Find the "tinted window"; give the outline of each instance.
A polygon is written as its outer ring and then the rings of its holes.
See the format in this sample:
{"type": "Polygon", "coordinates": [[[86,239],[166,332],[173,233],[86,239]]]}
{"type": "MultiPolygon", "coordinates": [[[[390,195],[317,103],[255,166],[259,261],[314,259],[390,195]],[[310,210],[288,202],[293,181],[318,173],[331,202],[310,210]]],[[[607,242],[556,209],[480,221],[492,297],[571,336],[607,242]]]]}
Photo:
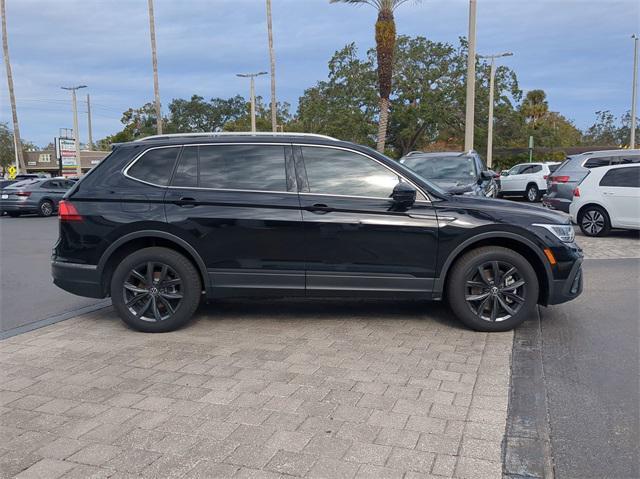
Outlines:
{"type": "Polygon", "coordinates": [[[199,186],[207,188],[257,190],[270,191],[287,191],[285,164],[284,146],[272,145],[222,145],[218,146],[199,146],[199,186]]]}
{"type": "Polygon", "coordinates": [[[45,181],[47,182],[43,182],[40,186],[42,188],[48,189],[59,188],[59,184],[58,181],[45,181]]]}
{"type": "Polygon", "coordinates": [[[515,165],[515,166],[511,168],[508,172],[509,175],[512,175],[519,174],[522,169],[526,167],[526,165],[515,165]]]}
{"type": "Polygon", "coordinates": [[[168,184],[174,165],[176,157],[180,150],[180,147],[171,147],[167,148],[159,148],[146,151],[133,165],[128,171],[128,175],[132,177],[152,184],[164,186],[168,184]]]}
{"type": "Polygon", "coordinates": [[[612,165],[621,164],[640,163],[640,155],[624,155],[626,156],[613,157],[612,160],[612,165]]]}
{"type": "Polygon", "coordinates": [[[193,187],[198,187],[198,147],[184,147],[172,181],[172,186],[193,187]]]}
{"type": "Polygon", "coordinates": [[[556,171],[561,165],[562,164],[554,164],[552,165],[548,165],[549,171],[552,173],[556,171]]]}
{"type": "Polygon", "coordinates": [[[640,167],[633,167],[631,168],[618,168],[612,169],[606,173],[600,181],[599,186],[619,187],[629,187],[640,188],[640,167]]]}
{"type": "Polygon", "coordinates": [[[302,147],[302,151],[308,179],[310,193],[389,198],[394,187],[399,181],[399,176],[373,160],[361,155],[352,152],[330,148],[302,147]]]}
{"type": "Polygon", "coordinates": [[[464,181],[475,180],[478,176],[478,165],[474,156],[458,155],[447,155],[445,156],[413,156],[404,160],[403,164],[425,178],[431,180],[459,180],[464,181]]]}
{"type": "Polygon", "coordinates": [[[540,172],[542,168],[541,165],[526,165],[520,170],[519,174],[530,174],[538,172],[540,172]]]}
{"type": "Polygon", "coordinates": [[[611,158],[607,157],[599,157],[595,158],[591,158],[585,162],[584,167],[589,168],[595,168],[604,166],[608,166],[610,164],[611,158]]]}

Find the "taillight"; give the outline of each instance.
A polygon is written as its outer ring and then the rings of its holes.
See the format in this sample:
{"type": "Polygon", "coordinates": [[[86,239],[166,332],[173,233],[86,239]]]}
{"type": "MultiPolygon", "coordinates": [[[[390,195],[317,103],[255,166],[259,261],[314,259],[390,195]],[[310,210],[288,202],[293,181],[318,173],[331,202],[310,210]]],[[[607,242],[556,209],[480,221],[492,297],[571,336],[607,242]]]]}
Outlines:
{"type": "Polygon", "coordinates": [[[580,197],[580,191],[578,187],[576,187],[573,192],[573,196],[576,197],[580,197]]]}
{"type": "Polygon", "coordinates": [[[566,183],[569,181],[570,177],[568,176],[552,176],[549,178],[551,182],[562,183],[566,183]]]}
{"type": "Polygon", "coordinates": [[[81,215],[78,212],[75,206],[70,202],[65,200],[61,200],[58,205],[58,214],[60,221],[82,221],[83,219],[81,215]]]}
{"type": "Polygon", "coordinates": [[[24,197],[29,197],[31,194],[31,192],[29,191],[20,191],[14,194],[17,196],[24,197]]]}

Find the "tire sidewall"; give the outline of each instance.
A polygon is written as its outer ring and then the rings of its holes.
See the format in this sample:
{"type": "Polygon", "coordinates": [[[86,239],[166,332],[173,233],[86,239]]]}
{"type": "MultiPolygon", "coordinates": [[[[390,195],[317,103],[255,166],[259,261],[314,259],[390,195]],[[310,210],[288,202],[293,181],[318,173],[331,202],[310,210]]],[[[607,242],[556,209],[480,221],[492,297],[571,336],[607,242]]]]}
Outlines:
{"type": "Polygon", "coordinates": [[[610,230],[610,222],[609,217],[607,213],[603,208],[596,206],[591,206],[582,211],[579,220],[579,225],[582,232],[585,236],[592,237],[598,237],[605,236],[610,230]],[[596,211],[602,215],[604,219],[604,225],[601,231],[596,234],[591,233],[583,227],[583,220],[585,215],[591,211],[596,211]]]}
{"type": "Polygon", "coordinates": [[[533,203],[538,201],[540,194],[537,185],[533,184],[528,186],[525,192],[525,197],[527,201],[533,203]],[[535,193],[535,198],[532,200],[530,197],[530,191],[534,191],[535,193]]]}
{"type": "Polygon", "coordinates": [[[538,301],[539,285],[537,274],[530,263],[520,254],[512,250],[501,247],[484,247],[467,253],[457,261],[452,270],[448,281],[446,294],[451,308],[461,322],[475,331],[494,332],[507,331],[516,327],[526,320],[534,315],[538,301]],[[483,263],[493,260],[497,260],[512,264],[519,270],[527,284],[525,303],[515,316],[503,321],[491,322],[478,318],[470,308],[465,299],[465,285],[467,276],[483,263]]]}
{"type": "Polygon", "coordinates": [[[143,249],[124,258],[114,271],[111,281],[110,287],[112,302],[121,319],[130,327],[139,331],[156,333],[173,331],[185,325],[191,318],[199,304],[201,295],[201,283],[199,275],[196,269],[183,255],[167,248],[152,247],[143,249]],[[142,320],[133,315],[125,304],[122,292],[123,284],[127,278],[131,269],[148,261],[166,264],[176,271],[182,281],[183,300],[171,318],[157,322],[151,322],[142,320]]]}
{"type": "Polygon", "coordinates": [[[53,215],[54,210],[54,206],[52,202],[48,200],[45,200],[41,201],[38,207],[38,212],[39,216],[44,217],[49,217],[53,215]],[[44,212],[42,207],[46,204],[50,204],[51,208],[49,212],[44,212]]]}

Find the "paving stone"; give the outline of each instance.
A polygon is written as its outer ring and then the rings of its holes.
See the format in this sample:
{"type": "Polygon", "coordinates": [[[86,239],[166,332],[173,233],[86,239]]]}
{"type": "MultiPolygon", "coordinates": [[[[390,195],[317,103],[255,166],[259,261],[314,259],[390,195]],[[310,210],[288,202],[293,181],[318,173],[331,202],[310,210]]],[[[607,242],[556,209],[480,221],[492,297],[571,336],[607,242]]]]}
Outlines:
{"type": "Polygon", "coordinates": [[[182,477],[196,465],[200,461],[198,459],[190,457],[171,455],[163,455],[141,471],[141,475],[146,478],[156,479],[161,477],[164,478],[173,478],[182,477]]]}
{"type": "Polygon", "coordinates": [[[140,449],[126,449],[116,456],[104,463],[104,467],[113,469],[120,472],[135,474],[139,473],[146,467],[158,459],[161,455],[161,454],[140,449]]]}
{"type": "Polygon", "coordinates": [[[307,476],[310,479],[325,479],[329,478],[336,479],[351,479],[355,476],[359,468],[357,464],[350,463],[338,460],[325,458],[320,458],[310,471],[307,476]]]}
{"type": "Polygon", "coordinates": [[[468,437],[464,437],[462,443],[462,447],[461,454],[466,457],[487,460],[493,462],[500,462],[502,458],[502,449],[501,445],[495,441],[478,439],[468,437]]]}
{"type": "Polygon", "coordinates": [[[408,414],[403,414],[397,413],[378,410],[374,410],[366,422],[372,425],[380,427],[385,427],[399,429],[403,429],[408,419],[408,414]]]}
{"type": "Polygon", "coordinates": [[[87,446],[87,442],[69,438],[59,438],[45,445],[36,451],[36,454],[46,458],[63,460],[75,453],[81,449],[87,446]]]}
{"type": "Polygon", "coordinates": [[[113,471],[108,469],[99,468],[94,466],[84,465],[77,465],[72,469],[61,477],[61,479],[104,479],[108,478],[113,477],[113,471]]]}
{"type": "Polygon", "coordinates": [[[419,433],[414,431],[389,428],[382,428],[375,440],[376,444],[401,447],[404,448],[413,449],[416,445],[419,438],[419,433]]]}
{"type": "Polygon", "coordinates": [[[74,454],[67,458],[68,461],[85,464],[96,466],[100,466],[116,456],[121,452],[120,448],[114,446],[103,444],[93,444],[83,448],[74,454]]]}
{"type": "Polygon", "coordinates": [[[390,453],[392,448],[389,446],[384,446],[375,444],[360,442],[354,442],[352,445],[343,457],[344,461],[352,462],[375,465],[381,466],[385,464],[386,460],[390,453]]]}
{"type": "Polygon", "coordinates": [[[403,472],[388,468],[374,465],[362,465],[358,471],[356,475],[356,479],[369,479],[373,478],[380,479],[401,479],[405,476],[403,472]]]}
{"type": "Polygon", "coordinates": [[[453,438],[438,434],[425,433],[420,435],[420,437],[416,446],[416,449],[423,451],[442,454],[457,455],[460,444],[460,440],[457,438],[453,438]]]}
{"type": "Polygon", "coordinates": [[[314,434],[310,433],[289,431],[276,431],[273,436],[268,440],[268,446],[278,450],[282,450],[290,452],[298,452],[302,451],[312,438],[314,434]]]}
{"type": "Polygon", "coordinates": [[[242,467],[233,477],[233,479],[282,479],[287,476],[284,476],[275,472],[268,471],[242,467]]]}
{"type": "Polygon", "coordinates": [[[316,457],[312,455],[286,451],[278,451],[269,462],[266,466],[265,469],[279,473],[296,476],[304,476],[310,469],[316,461],[316,457]]]}
{"type": "Polygon", "coordinates": [[[452,477],[454,473],[455,468],[457,461],[457,457],[450,455],[440,454],[436,454],[435,462],[432,469],[432,473],[439,476],[452,477]]]}
{"type": "Polygon", "coordinates": [[[430,472],[434,461],[435,455],[431,453],[400,448],[394,448],[388,458],[386,466],[390,468],[402,471],[412,471],[426,473],[430,472]]]}
{"type": "Polygon", "coordinates": [[[323,435],[317,435],[311,439],[303,450],[304,453],[311,454],[323,457],[327,457],[337,459],[341,458],[351,445],[351,441],[349,440],[323,435]]]}
{"type": "Polygon", "coordinates": [[[250,445],[241,445],[225,459],[225,462],[236,465],[259,469],[264,467],[276,453],[275,449],[260,446],[250,445]]]}
{"type": "Polygon", "coordinates": [[[455,476],[460,478],[469,479],[490,479],[502,477],[502,464],[499,462],[493,462],[461,456],[458,460],[455,470],[455,476]]]}
{"type": "Polygon", "coordinates": [[[45,458],[39,461],[34,464],[27,469],[16,475],[16,479],[55,479],[60,477],[75,467],[75,464],[58,460],[45,458]]]}
{"type": "Polygon", "coordinates": [[[237,472],[238,468],[237,466],[226,464],[222,464],[210,461],[202,461],[197,463],[195,467],[190,470],[184,477],[190,479],[224,479],[232,477],[237,472]]]}

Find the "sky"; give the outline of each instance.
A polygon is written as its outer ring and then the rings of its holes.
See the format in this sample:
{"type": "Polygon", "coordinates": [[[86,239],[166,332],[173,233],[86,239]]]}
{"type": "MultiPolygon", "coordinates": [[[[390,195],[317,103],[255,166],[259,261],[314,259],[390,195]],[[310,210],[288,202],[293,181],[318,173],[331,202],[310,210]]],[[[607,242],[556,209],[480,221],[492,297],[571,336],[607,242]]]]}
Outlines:
{"type": "MultiPolygon", "coordinates": [[[[43,146],[51,142],[61,128],[72,126],[70,93],[59,87],[81,84],[89,86],[79,96],[91,95],[94,141],[121,130],[121,113],[130,107],[137,107],[153,100],[153,90],[147,0],[6,0],[10,55],[22,138],[43,146]]],[[[633,54],[632,33],[640,31],[640,0],[477,0],[477,52],[483,54],[512,50],[514,56],[501,60],[516,72],[523,91],[540,88],[547,92],[550,110],[561,112],[582,129],[594,123],[595,111],[608,109],[618,116],[630,109],[633,54]]],[[[206,98],[242,95],[248,98],[249,81],[236,77],[236,73],[269,70],[269,61],[264,0],[155,0],[155,8],[160,90],[164,113],[172,98],[190,98],[194,93],[206,98]]],[[[327,77],[327,62],[335,51],[354,40],[363,55],[374,44],[373,27],[377,12],[367,5],[330,4],[328,0],[273,0],[274,41],[277,65],[278,99],[295,105],[305,89],[327,77]]],[[[421,35],[435,41],[455,42],[468,31],[468,0],[426,0],[406,2],[396,12],[398,34],[421,35]]],[[[4,63],[0,69],[0,122],[11,122],[4,63]]],[[[80,135],[83,142],[87,139],[86,103],[80,103],[80,135]]],[[[257,94],[269,98],[269,80],[267,76],[257,79],[257,94]]]]}

